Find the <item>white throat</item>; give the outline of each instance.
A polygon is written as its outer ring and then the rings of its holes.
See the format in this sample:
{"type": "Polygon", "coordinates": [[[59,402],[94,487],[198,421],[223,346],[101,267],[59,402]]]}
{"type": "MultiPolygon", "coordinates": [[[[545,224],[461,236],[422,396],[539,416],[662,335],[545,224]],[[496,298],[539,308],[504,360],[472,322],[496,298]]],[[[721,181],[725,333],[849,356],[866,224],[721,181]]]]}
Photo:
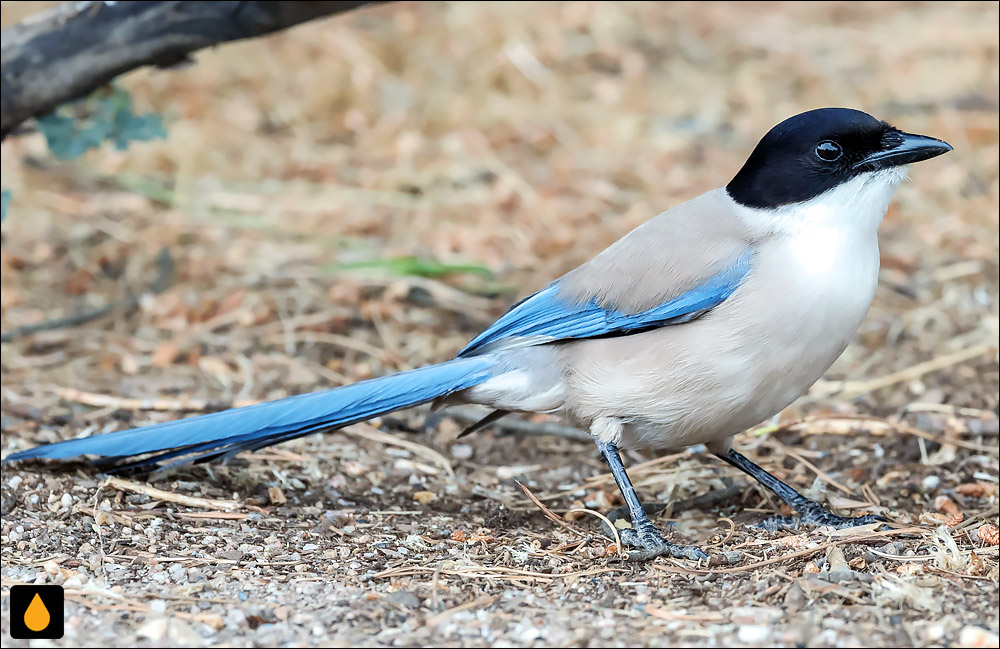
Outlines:
{"type": "Polygon", "coordinates": [[[906,176],[905,168],[900,167],[860,175],[809,200],[772,209],[742,207],[740,217],[762,236],[775,236],[787,239],[789,252],[796,257],[796,266],[811,275],[820,275],[835,271],[835,267],[860,258],[870,260],[874,254],[877,269],[878,247],[877,232],[896,188],[906,176]]]}
{"type": "Polygon", "coordinates": [[[824,227],[867,232],[874,232],[879,227],[895,190],[906,175],[906,167],[895,168],[862,174],[808,200],[771,209],[761,208],[744,208],[743,220],[756,229],[761,229],[773,234],[785,233],[792,234],[797,230],[824,227]]]}

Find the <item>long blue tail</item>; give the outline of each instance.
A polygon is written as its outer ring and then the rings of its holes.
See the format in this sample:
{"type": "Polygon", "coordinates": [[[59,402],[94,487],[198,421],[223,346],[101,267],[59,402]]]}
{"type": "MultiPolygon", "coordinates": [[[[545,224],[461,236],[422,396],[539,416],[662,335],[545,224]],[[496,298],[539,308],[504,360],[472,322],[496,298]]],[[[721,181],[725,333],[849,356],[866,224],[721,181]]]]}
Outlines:
{"type": "Polygon", "coordinates": [[[275,401],[132,429],[44,445],[8,456],[4,462],[33,459],[66,459],[84,455],[95,455],[107,458],[104,462],[127,468],[150,465],[170,458],[183,457],[177,463],[202,462],[268,446],[316,432],[335,429],[394,411],[422,404],[483,382],[498,373],[495,360],[488,355],[454,360],[328,390],[295,396],[275,401]],[[121,461],[152,453],[157,455],[130,462],[121,461]]]}

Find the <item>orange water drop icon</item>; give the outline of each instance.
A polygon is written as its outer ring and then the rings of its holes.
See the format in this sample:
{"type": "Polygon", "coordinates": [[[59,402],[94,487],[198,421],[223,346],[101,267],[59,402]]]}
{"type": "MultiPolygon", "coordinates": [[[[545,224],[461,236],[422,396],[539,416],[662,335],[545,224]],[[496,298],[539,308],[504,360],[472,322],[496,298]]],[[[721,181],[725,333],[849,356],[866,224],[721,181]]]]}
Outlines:
{"type": "Polygon", "coordinates": [[[34,632],[39,632],[45,629],[49,625],[51,618],[49,611],[48,611],[38,593],[36,592],[24,615],[24,621],[27,628],[34,632]]]}

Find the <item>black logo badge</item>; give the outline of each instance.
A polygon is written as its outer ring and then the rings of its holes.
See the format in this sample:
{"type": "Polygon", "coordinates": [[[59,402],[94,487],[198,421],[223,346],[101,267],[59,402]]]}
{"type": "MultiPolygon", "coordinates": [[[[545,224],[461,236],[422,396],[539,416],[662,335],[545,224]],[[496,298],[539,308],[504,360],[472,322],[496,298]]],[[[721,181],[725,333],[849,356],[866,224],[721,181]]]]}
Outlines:
{"type": "Polygon", "coordinates": [[[64,636],[64,594],[62,585],[16,585],[10,587],[10,624],[9,628],[11,637],[17,639],[58,639],[64,636]]]}

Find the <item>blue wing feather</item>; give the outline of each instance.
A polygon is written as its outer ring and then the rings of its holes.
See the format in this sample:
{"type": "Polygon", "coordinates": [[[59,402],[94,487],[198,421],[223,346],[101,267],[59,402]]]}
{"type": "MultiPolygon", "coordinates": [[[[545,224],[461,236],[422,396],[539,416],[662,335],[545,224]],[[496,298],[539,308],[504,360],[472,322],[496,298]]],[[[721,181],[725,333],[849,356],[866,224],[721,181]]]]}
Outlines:
{"type": "Polygon", "coordinates": [[[752,251],[747,251],[731,265],[692,289],[651,309],[637,313],[627,313],[602,307],[594,300],[585,303],[571,304],[560,297],[560,284],[556,282],[519,303],[473,340],[459,353],[458,357],[476,356],[499,348],[538,344],[555,340],[591,338],[612,335],[619,335],[692,320],[721,303],[735,291],[751,267],[752,251]]]}

